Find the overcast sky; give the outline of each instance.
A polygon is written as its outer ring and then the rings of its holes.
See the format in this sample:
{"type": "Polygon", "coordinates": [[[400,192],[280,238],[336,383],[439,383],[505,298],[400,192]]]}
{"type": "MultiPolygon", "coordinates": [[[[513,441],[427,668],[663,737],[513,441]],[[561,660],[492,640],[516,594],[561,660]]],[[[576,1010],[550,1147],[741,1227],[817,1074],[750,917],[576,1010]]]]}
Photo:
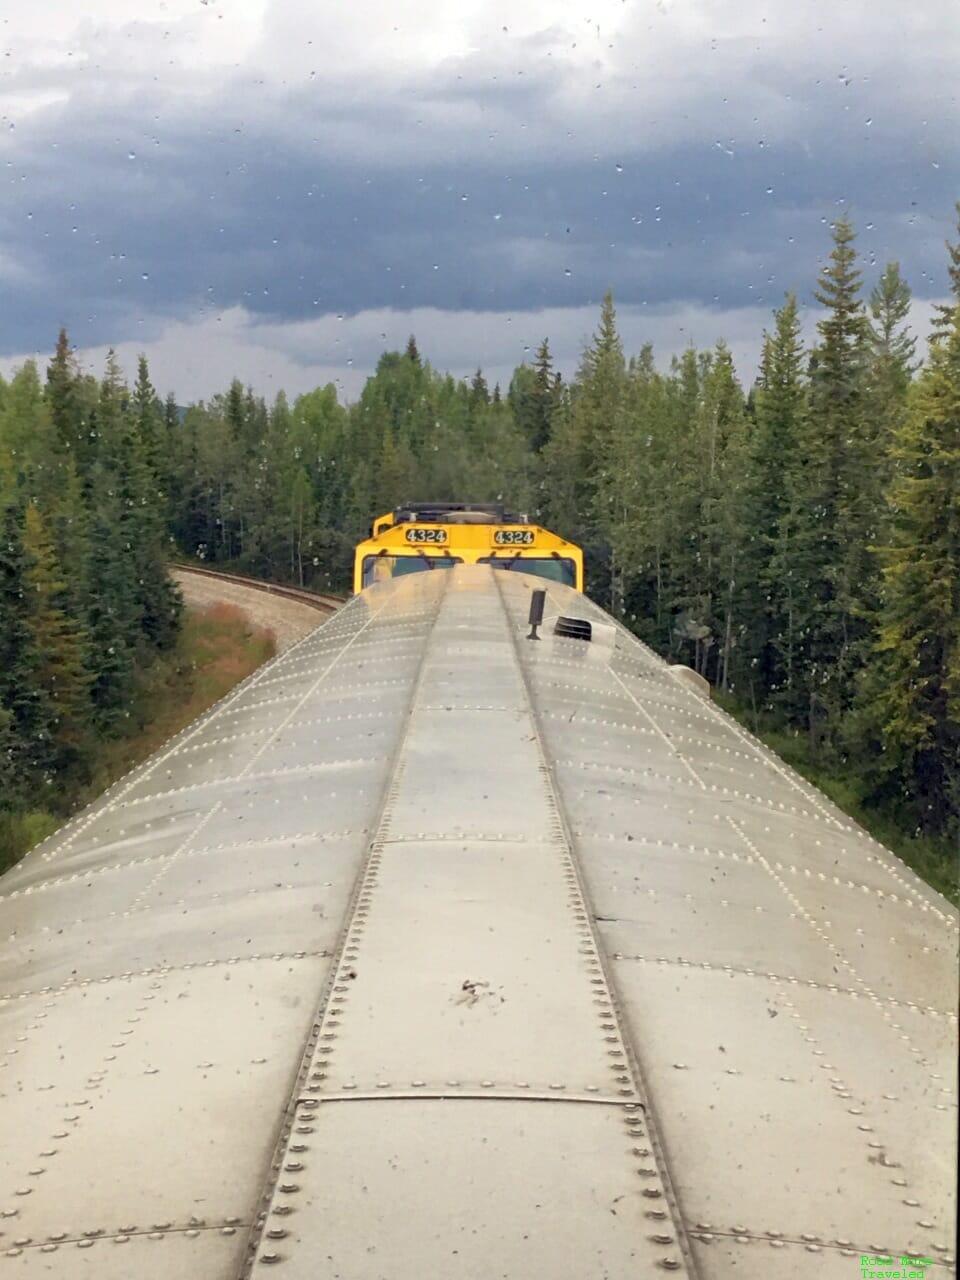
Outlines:
{"type": "Polygon", "coordinates": [[[952,235],[960,178],[960,20],[955,0],[509,0],[349,0],[84,0],[8,0],[0,26],[0,158],[5,186],[0,212],[0,369],[8,371],[30,353],[48,354],[62,324],[97,373],[111,344],[128,370],[143,349],[160,391],[174,390],[181,402],[215,393],[235,374],[268,396],[281,387],[294,394],[333,379],[352,398],[384,349],[401,346],[411,330],[433,365],[462,377],[481,363],[492,383],[549,337],[561,368],[572,373],[605,289],[612,287],[628,352],[651,339],[662,363],[685,346],[727,337],[745,383],[753,377],[762,329],[791,286],[808,303],[836,212],[847,210],[856,222],[868,286],[888,259],[898,259],[916,295],[918,327],[946,291],[945,238],[952,235]]]}

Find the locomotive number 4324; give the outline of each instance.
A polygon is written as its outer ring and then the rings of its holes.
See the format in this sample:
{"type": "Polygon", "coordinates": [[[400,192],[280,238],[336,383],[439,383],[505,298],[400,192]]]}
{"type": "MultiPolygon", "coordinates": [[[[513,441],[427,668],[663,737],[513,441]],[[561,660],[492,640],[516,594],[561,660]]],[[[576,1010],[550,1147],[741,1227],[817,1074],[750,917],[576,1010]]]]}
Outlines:
{"type": "Polygon", "coordinates": [[[442,544],[447,542],[447,530],[440,528],[423,528],[413,527],[407,529],[405,534],[407,543],[430,544],[442,544]]]}
{"type": "Polygon", "coordinates": [[[495,545],[531,545],[534,541],[534,532],[530,530],[507,530],[501,529],[494,532],[493,538],[495,545]]]}

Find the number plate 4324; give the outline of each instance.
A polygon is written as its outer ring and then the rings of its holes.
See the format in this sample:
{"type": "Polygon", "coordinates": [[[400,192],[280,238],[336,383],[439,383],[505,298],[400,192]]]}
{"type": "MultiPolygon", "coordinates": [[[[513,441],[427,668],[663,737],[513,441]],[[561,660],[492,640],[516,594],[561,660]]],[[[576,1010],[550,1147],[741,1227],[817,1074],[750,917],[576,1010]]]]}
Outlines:
{"type": "Polygon", "coordinates": [[[406,530],[405,538],[408,543],[427,544],[443,544],[447,542],[447,530],[440,528],[420,528],[414,527],[406,530]]]}

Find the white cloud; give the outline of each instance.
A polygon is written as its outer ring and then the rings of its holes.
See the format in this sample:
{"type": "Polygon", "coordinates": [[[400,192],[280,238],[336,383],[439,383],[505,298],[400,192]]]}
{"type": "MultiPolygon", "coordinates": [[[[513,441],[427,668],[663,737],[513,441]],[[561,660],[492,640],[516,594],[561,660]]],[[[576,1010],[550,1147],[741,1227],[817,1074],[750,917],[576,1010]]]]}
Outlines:
{"type": "Polygon", "coordinates": [[[3,43],[8,62],[0,89],[0,116],[18,124],[40,108],[86,93],[104,90],[137,92],[152,84],[173,96],[184,87],[184,75],[226,68],[232,73],[259,46],[265,12],[271,0],[223,0],[87,0],[79,7],[70,0],[45,0],[42,5],[18,4],[3,22],[3,43]]]}
{"type": "MultiPolygon", "coordinates": [[[[347,4],[306,5],[300,0],[89,0],[79,9],[69,0],[45,0],[42,5],[21,4],[7,17],[3,30],[11,61],[0,98],[0,110],[23,115],[56,93],[74,95],[89,85],[147,88],[174,99],[188,81],[210,93],[241,86],[251,116],[269,112],[272,99],[298,89],[316,90],[318,107],[326,109],[325,86],[349,105],[409,90],[408,108],[375,129],[345,129],[339,143],[347,152],[383,162],[418,149],[433,155],[444,136],[465,147],[493,137],[499,154],[530,154],[544,144],[579,155],[611,151],[629,128],[631,149],[653,149],[681,139],[703,138],[736,148],[803,136],[808,125],[826,115],[842,130],[861,130],[867,146],[871,136],[913,129],[916,143],[937,149],[951,136],[957,112],[944,109],[960,54],[960,29],[953,0],[904,5],[901,0],[807,0],[773,6],[766,0],[593,0],[587,10],[579,0],[460,0],[443,6],[429,0],[352,0],[347,4]],[[452,95],[458,86],[461,99],[482,94],[481,111],[470,117],[452,95]],[[533,82],[541,89],[534,100],[521,92],[533,82]],[[448,92],[438,101],[430,93],[442,85],[448,92]],[[428,126],[408,136],[419,118],[428,126]],[[42,71],[43,92],[31,83],[42,71]]],[[[315,133],[306,119],[286,119],[286,134],[315,133]]],[[[805,140],[815,148],[819,137],[815,128],[805,140]]]]}
{"type": "MultiPolygon", "coordinates": [[[[267,343],[263,323],[197,314],[201,296],[298,315],[312,302],[328,309],[431,302],[448,317],[475,303],[492,308],[474,319],[483,340],[467,359],[507,368],[517,356],[485,353],[497,307],[583,300],[613,282],[625,298],[674,298],[658,330],[679,335],[684,298],[723,306],[779,296],[781,284],[810,283],[820,227],[847,197],[856,222],[875,217],[860,243],[880,261],[899,256],[916,290],[940,289],[948,203],[942,192],[956,120],[953,62],[960,62],[960,29],[951,0],[904,7],[900,0],[803,0],[777,7],[760,0],[470,0],[353,0],[348,4],[306,5],[300,0],[87,0],[15,5],[0,27],[6,66],[0,93],[12,122],[9,199],[0,215],[0,275],[12,288],[3,323],[7,351],[66,321],[72,333],[122,340],[137,331],[185,357],[168,363],[180,394],[204,381],[186,334],[210,333],[211,349],[223,350],[225,332],[244,346],[229,373],[249,359],[263,381],[271,376],[264,352],[277,351],[272,381],[293,386],[304,368],[337,370],[351,392],[376,353],[364,350],[350,367],[341,358],[350,320],[322,362],[267,343]]],[[[702,319],[745,313],[700,309],[702,319]]],[[[280,325],[291,341],[300,327],[280,325]]]]}
{"type": "MultiPolygon", "coordinates": [[[[342,399],[355,400],[383,351],[402,349],[413,332],[422,354],[437,370],[468,379],[480,364],[491,387],[497,381],[505,391],[516,364],[532,361],[539,342],[548,337],[556,366],[568,380],[574,376],[582,351],[597,327],[599,307],[552,308],[509,313],[417,309],[409,311],[369,310],[350,316],[323,315],[304,322],[263,324],[241,308],[167,324],[150,342],[122,342],[115,347],[122,369],[132,378],[140,352],[147,354],[153,382],[162,395],[174,390],[179,403],[209,398],[237,377],[270,400],[281,389],[292,397],[333,381],[342,399]]],[[[742,386],[748,390],[758,369],[763,331],[772,328],[772,313],[764,306],[712,310],[692,303],[653,307],[620,307],[616,316],[627,356],[652,341],[660,368],[691,345],[703,350],[723,338],[731,350],[742,386]]],[[[910,321],[922,353],[937,299],[914,302],[910,321]]],[[[98,376],[103,372],[107,346],[80,349],[82,367],[98,376]]],[[[801,309],[802,336],[808,344],[816,340],[817,309],[801,309]]],[[[0,370],[9,376],[29,355],[0,358],[0,370]]],[[[45,363],[49,353],[33,353],[45,363]]]]}

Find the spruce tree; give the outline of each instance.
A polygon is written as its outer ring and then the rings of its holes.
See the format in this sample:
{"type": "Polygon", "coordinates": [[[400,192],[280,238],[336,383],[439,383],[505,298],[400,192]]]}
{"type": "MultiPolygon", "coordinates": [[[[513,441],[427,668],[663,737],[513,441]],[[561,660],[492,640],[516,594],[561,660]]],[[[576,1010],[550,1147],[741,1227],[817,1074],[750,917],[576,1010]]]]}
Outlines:
{"type": "Polygon", "coordinates": [[[869,300],[869,344],[872,360],[889,366],[897,390],[905,391],[914,368],[916,340],[911,334],[908,326],[911,298],[910,288],[900,275],[899,262],[888,263],[878,283],[871,292],[869,300]]]}
{"type": "Polygon", "coordinates": [[[666,650],[671,644],[678,605],[678,596],[685,596],[686,590],[675,591],[674,572],[681,511],[688,477],[686,443],[694,424],[679,419],[675,382],[655,370],[652,348],[647,344],[629,363],[624,411],[624,429],[619,433],[616,472],[622,500],[622,518],[614,528],[616,556],[623,567],[625,613],[632,627],[650,643],[666,650]]]}
{"type": "MultiPolygon", "coordinates": [[[[900,275],[898,262],[890,262],[869,296],[869,358],[865,389],[865,436],[875,463],[863,477],[879,522],[883,516],[883,493],[889,486],[893,442],[906,417],[911,380],[916,369],[915,356],[916,342],[908,326],[911,296],[909,287],[900,275]]],[[[878,525],[868,531],[867,541],[872,544],[882,537],[878,525]]]]}
{"type": "Polygon", "coordinates": [[[300,465],[295,468],[289,499],[289,518],[290,560],[291,578],[300,586],[304,586],[304,564],[309,552],[315,521],[315,514],[313,490],[305,468],[300,465]]]}
{"type": "Polygon", "coordinates": [[[97,407],[96,453],[90,476],[90,494],[92,521],[90,534],[91,554],[97,577],[90,607],[91,642],[98,661],[91,694],[101,728],[112,728],[126,715],[133,688],[141,618],[135,574],[139,515],[127,447],[126,411],[127,393],[113,349],[108,354],[97,407]]]}
{"type": "Polygon", "coordinates": [[[486,380],[480,367],[478,367],[471,383],[472,402],[478,406],[487,406],[490,401],[490,395],[486,380]]]}
{"type": "Polygon", "coordinates": [[[90,677],[85,665],[85,645],[81,628],[69,612],[69,594],[66,580],[59,564],[51,531],[37,506],[31,501],[26,508],[23,527],[25,620],[31,639],[34,666],[29,676],[30,683],[41,695],[50,718],[51,770],[58,771],[68,768],[76,762],[87,735],[89,720],[88,694],[90,677]]]}
{"type": "Polygon", "coordinates": [[[68,457],[62,469],[62,486],[49,515],[57,562],[61,567],[64,583],[61,607],[77,626],[82,642],[84,662],[88,671],[93,671],[97,656],[91,649],[89,629],[90,609],[97,582],[97,567],[93,560],[91,533],[91,515],[85,496],[83,484],[73,459],[68,457]]]}
{"type": "Polygon", "coordinates": [[[552,432],[552,421],[556,395],[551,356],[548,341],[545,337],[536,353],[529,425],[529,441],[532,451],[539,454],[548,442],[552,432]]]}
{"type": "Polygon", "coordinates": [[[834,247],[814,294],[827,313],[817,325],[820,339],[811,359],[810,409],[801,448],[802,460],[791,501],[798,577],[798,634],[803,640],[799,655],[805,687],[806,719],[813,746],[834,745],[840,721],[852,698],[853,681],[866,655],[870,637],[868,617],[875,602],[876,579],[867,549],[869,533],[876,528],[877,514],[866,472],[878,462],[868,447],[864,399],[869,332],[860,296],[860,273],[855,267],[854,231],[849,221],[842,217],[833,226],[834,247]]]}
{"type": "Polygon", "coordinates": [[[87,482],[97,451],[97,437],[96,412],[99,390],[95,379],[82,373],[75,354],[70,347],[66,331],[61,329],[54,356],[48,364],[46,398],[57,434],[62,458],[73,457],[81,477],[87,482]]]}
{"type": "Polygon", "coordinates": [[[166,515],[169,459],[166,437],[166,427],[163,407],[151,382],[147,358],[141,354],[138,358],[137,379],[132,392],[132,404],[136,433],[139,438],[145,462],[149,470],[152,484],[156,493],[155,505],[166,515]]]}
{"type": "Polygon", "coordinates": [[[889,492],[891,515],[889,542],[877,551],[883,568],[884,594],[873,664],[863,680],[861,701],[867,723],[877,725],[881,746],[868,765],[878,795],[903,809],[904,791],[914,820],[923,831],[960,836],[960,307],[956,308],[950,333],[931,346],[930,364],[920,380],[916,403],[897,433],[894,450],[897,466],[889,492]]]}
{"type": "Polygon", "coordinates": [[[75,450],[78,444],[78,407],[76,401],[77,384],[81,378],[75,355],[70,347],[67,331],[61,327],[55,351],[47,370],[47,400],[50,405],[54,423],[59,433],[62,447],[75,450]]]}
{"type": "Polygon", "coordinates": [[[953,318],[955,307],[960,304],[960,199],[956,203],[958,240],[954,243],[946,242],[948,253],[948,280],[952,298],[946,303],[936,305],[931,338],[934,342],[949,338],[953,327],[953,318]]]}
{"type": "Polygon", "coordinates": [[[741,535],[750,436],[744,396],[737,380],[729,350],[721,339],[714,350],[711,368],[704,385],[703,423],[706,469],[703,476],[700,525],[702,582],[707,605],[705,612],[716,632],[715,665],[711,677],[721,690],[728,688],[735,649],[741,638],[740,616],[743,585],[739,582],[742,562],[741,535]]]}
{"type": "Polygon", "coordinates": [[[571,425],[576,443],[577,462],[585,466],[580,487],[584,496],[578,502],[586,517],[582,518],[593,587],[597,595],[614,614],[622,613],[625,565],[616,552],[616,527],[622,522],[628,499],[618,488],[619,461],[624,449],[626,385],[626,366],[622,343],[618,334],[612,292],[607,291],[602,303],[599,327],[593,340],[583,353],[571,415],[571,425]]]}
{"type": "Polygon", "coordinates": [[[41,496],[46,501],[50,501],[60,488],[62,457],[35,363],[29,359],[15,374],[8,387],[3,408],[0,413],[0,467],[7,476],[6,484],[28,489],[31,496],[41,496]]]}
{"type": "Polygon", "coordinates": [[[39,784],[50,777],[56,760],[52,732],[54,716],[44,684],[36,677],[44,656],[38,652],[27,618],[28,586],[27,578],[28,560],[24,548],[24,510],[18,504],[8,504],[0,513],[0,708],[5,713],[4,746],[7,757],[3,770],[13,790],[6,798],[12,805],[29,801],[39,784]]]}
{"type": "Polygon", "coordinates": [[[744,620],[747,630],[745,677],[753,705],[765,705],[772,694],[788,704],[796,683],[794,618],[797,583],[794,563],[793,528],[790,521],[791,493],[796,481],[801,434],[807,409],[807,395],[796,293],[791,292],[774,315],[774,331],[764,335],[760,379],[752,398],[755,424],[750,451],[743,529],[744,549],[744,620]]]}

